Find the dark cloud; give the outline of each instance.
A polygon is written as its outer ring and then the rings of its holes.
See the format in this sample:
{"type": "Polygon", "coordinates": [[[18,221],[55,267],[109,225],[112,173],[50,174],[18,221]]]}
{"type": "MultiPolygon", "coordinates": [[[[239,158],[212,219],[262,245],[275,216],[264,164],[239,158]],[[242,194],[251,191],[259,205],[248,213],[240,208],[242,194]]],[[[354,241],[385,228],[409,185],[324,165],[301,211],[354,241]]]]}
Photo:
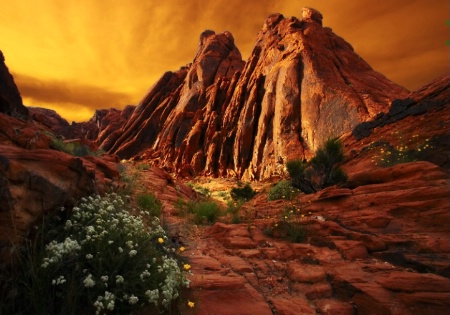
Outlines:
{"type": "Polygon", "coordinates": [[[93,110],[100,108],[121,107],[129,103],[133,97],[124,93],[111,91],[104,88],[71,82],[52,80],[45,80],[21,74],[13,73],[14,78],[21,94],[33,100],[37,104],[26,104],[39,106],[39,103],[50,103],[59,104],[66,103],[77,104],[83,107],[93,110]]]}

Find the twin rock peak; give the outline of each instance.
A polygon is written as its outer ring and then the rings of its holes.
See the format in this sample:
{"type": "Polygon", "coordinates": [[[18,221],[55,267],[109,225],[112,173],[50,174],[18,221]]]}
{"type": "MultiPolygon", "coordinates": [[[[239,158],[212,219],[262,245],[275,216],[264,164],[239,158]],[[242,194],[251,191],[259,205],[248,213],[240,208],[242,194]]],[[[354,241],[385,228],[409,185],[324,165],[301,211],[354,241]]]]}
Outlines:
{"type": "Polygon", "coordinates": [[[121,129],[111,134],[99,145],[104,149],[123,158],[140,157],[183,176],[190,175],[226,176],[233,175],[249,180],[266,178],[283,172],[285,162],[294,159],[310,158],[318,147],[329,137],[339,136],[350,131],[361,122],[371,119],[381,112],[388,112],[390,103],[395,99],[406,97],[409,92],[372,69],[353,49],[351,45],[322,24],[322,14],[316,10],[303,7],[301,19],[274,14],[267,18],[257,37],[255,46],[248,60],[244,63],[230,31],[218,34],[209,30],[202,32],[199,47],[193,62],[175,72],[166,72],[153,86],[121,129]]]}

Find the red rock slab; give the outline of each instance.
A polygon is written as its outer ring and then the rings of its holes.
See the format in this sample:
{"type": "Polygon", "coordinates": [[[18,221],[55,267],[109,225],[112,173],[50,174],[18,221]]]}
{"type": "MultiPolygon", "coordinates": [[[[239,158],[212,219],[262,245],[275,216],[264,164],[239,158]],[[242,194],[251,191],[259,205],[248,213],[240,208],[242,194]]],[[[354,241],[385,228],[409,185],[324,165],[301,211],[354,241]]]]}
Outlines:
{"type": "Polygon", "coordinates": [[[234,236],[230,236],[232,237],[219,237],[217,238],[220,243],[225,247],[231,249],[251,249],[256,248],[256,244],[248,237],[234,236]]]}
{"type": "Polygon", "coordinates": [[[377,284],[372,282],[367,282],[365,283],[352,283],[356,290],[351,300],[355,305],[358,313],[373,315],[383,314],[398,315],[413,315],[414,313],[409,310],[408,306],[398,299],[396,295],[377,284]]]}
{"type": "Polygon", "coordinates": [[[287,271],[287,275],[290,280],[298,282],[311,283],[315,283],[325,281],[326,277],[326,273],[325,269],[321,266],[309,265],[301,264],[297,262],[288,263],[287,271]]]}
{"type": "Polygon", "coordinates": [[[319,283],[310,284],[300,283],[290,283],[290,289],[294,292],[299,293],[303,295],[309,300],[313,300],[327,298],[331,298],[333,293],[331,285],[327,282],[321,282],[319,283]]]}
{"type": "Polygon", "coordinates": [[[399,293],[396,297],[400,300],[407,306],[411,314],[416,315],[440,314],[445,315],[449,314],[450,304],[450,293],[446,292],[415,292],[413,293],[399,293]]]}
{"type": "Polygon", "coordinates": [[[299,297],[285,296],[281,297],[274,297],[269,299],[277,315],[300,315],[298,314],[307,315],[315,315],[316,311],[314,307],[309,304],[307,300],[299,297]]]}
{"type": "Polygon", "coordinates": [[[246,282],[244,278],[233,273],[229,273],[228,275],[210,274],[203,274],[196,273],[189,277],[191,281],[190,287],[194,289],[211,290],[235,290],[244,288],[246,282]]]}
{"type": "Polygon", "coordinates": [[[447,278],[433,274],[422,274],[410,272],[399,272],[401,271],[394,272],[394,271],[385,276],[379,277],[375,280],[383,287],[392,291],[413,292],[450,292],[450,280],[447,278]]]}
{"type": "Polygon", "coordinates": [[[16,145],[22,148],[29,149],[49,149],[50,143],[50,137],[44,133],[42,129],[38,128],[26,121],[0,113],[0,143],[8,145],[16,145]]]}
{"type": "Polygon", "coordinates": [[[259,246],[264,246],[267,244],[268,238],[263,232],[261,229],[257,228],[255,229],[251,229],[250,234],[251,232],[251,237],[255,243],[259,246]]]}
{"type": "Polygon", "coordinates": [[[353,194],[352,190],[351,190],[347,188],[337,188],[333,186],[324,189],[317,194],[317,200],[335,199],[343,197],[350,196],[353,194]]]}
{"type": "Polygon", "coordinates": [[[222,265],[219,261],[215,259],[210,256],[202,255],[191,255],[193,256],[189,256],[189,262],[192,267],[193,272],[196,273],[197,271],[201,271],[202,273],[209,272],[207,271],[215,272],[219,271],[223,269],[222,265]]]}
{"type": "Polygon", "coordinates": [[[348,260],[363,259],[368,257],[368,253],[366,247],[362,242],[349,240],[336,240],[332,242],[336,245],[336,246],[338,250],[341,254],[343,258],[348,260]]]}
{"type": "Polygon", "coordinates": [[[250,232],[246,225],[230,225],[218,222],[213,225],[210,231],[211,235],[217,239],[224,247],[231,249],[252,249],[256,248],[256,244],[251,238],[250,232]]]}
{"type": "Polygon", "coordinates": [[[265,298],[250,286],[248,284],[244,289],[226,290],[205,290],[197,291],[194,295],[196,301],[196,310],[195,314],[200,315],[234,315],[238,314],[243,315],[271,315],[273,314],[271,309],[264,299],[265,298]]]}
{"type": "Polygon", "coordinates": [[[243,259],[237,256],[220,255],[215,258],[223,265],[229,267],[235,272],[239,274],[245,273],[249,273],[253,272],[253,267],[247,262],[243,259]]]}
{"type": "Polygon", "coordinates": [[[263,254],[262,253],[259,249],[241,249],[243,250],[238,250],[237,253],[239,256],[247,259],[254,258],[262,258],[263,254]]]}

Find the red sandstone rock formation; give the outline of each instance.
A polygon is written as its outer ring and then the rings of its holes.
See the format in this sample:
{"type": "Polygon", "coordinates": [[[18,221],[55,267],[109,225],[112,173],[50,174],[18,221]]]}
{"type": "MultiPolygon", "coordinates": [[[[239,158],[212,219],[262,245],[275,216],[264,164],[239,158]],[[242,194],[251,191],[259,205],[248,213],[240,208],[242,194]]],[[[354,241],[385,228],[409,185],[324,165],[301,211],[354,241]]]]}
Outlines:
{"type": "Polygon", "coordinates": [[[112,109],[112,108],[108,110],[105,116],[100,119],[96,119],[99,128],[97,137],[96,142],[100,149],[102,149],[106,151],[110,149],[113,144],[118,138],[121,135],[120,132],[121,127],[127,123],[136,107],[128,104],[123,110],[112,109]]]}
{"type": "MultiPolygon", "coordinates": [[[[119,176],[115,163],[94,157],[82,158],[75,157],[65,153],[48,149],[40,149],[28,150],[9,144],[1,144],[0,145],[0,247],[2,253],[10,253],[6,249],[18,242],[29,233],[31,228],[46,214],[53,213],[62,206],[73,206],[81,197],[107,190],[107,185],[119,176]]],[[[4,262],[7,257],[0,257],[0,260],[4,262]]]]}
{"type": "Polygon", "coordinates": [[[128,105],[122,110],[112,108],[96,110],[93,117],[89,121],[77,123],[73,121],[71,125],[56,112],[50,109],[35,107],[29,107],[29,109],[33,123],[39,128],[52,132],[56,136],[60,136],[66,139],[78,139],[87,143],[91,146],[96,146],[106,151],[110,148],[120,135],[120,128],[127,122],[134,110],[136,106],[128,105]]]}
{"type": "MultiPolygon", "coordinates": [[[[267,192],[261,192],[243,206],[239,213],[242,224],[229,224],[225,218],[211,226],[192,226],[183,223],[184,218],[174,215],[175,189],[168,191],[171,202],[165,204],[164,217],[173,234],[186,248],[185,255],[192,267],[191,286],[188,299],[196,303],[195,314],[290,314],[327,314],[331,315],[378,314],[400,315],[407,314],[447,314],[450,306],[450,241],[448,232],[449,212],[449,176],[446,170],[428,162],[421,161],[384,168],[375,165],[349,173],[350,182],[347,188],[330,187],[315,194],[300,194],[292,200],[268,201],[267,192]],[[295,219],[308,232],[306,243],[294,243],[276,235],[283,221],[295,219]],[[286,219],[287,210],[294,206],[299,212],[286,219]]],[[[148,184],[160,186],[159,192],[167,186],[166,180],[156,180],[150,175],[148,184]]],[[[227,182],[232,186],[236,184],[230,179],[220,179],[221,183],[227,182]]],[[[223,192],[223,187],[215,186],[213,179],[210,185],[223,192]]]]}
{"type": "Polygon", "coordinates": [[[208,126],[212,128],[220,122],[220,116],[227,98],[227,89],[232,90],[236,80],[236,73],[243,68],[244,63],[241,59],[240,53],[234,44],[234,39],[230,33],[215,34],[211,31],[206,31],[201,34],[198,52],[192,64],[182,68],[176,72],[167,72],[153,87],[141,102],[128,123],[123,128],[123,134],[110,150],[122,157],[128,158],[148,148],[153,148],[164,166],[178,165],[194,165],[193,170],[199,172],[203,170],[204,164],[205,133],[208,126]]]}
{"type": "Polygon", "coordinates": [[[39,127],[44,128],[58,136],[63,136],[64,138],[68,138],[69,123],[64,119],[55,111],[50,109],[37,107],[28,107],[32,121],[39,127]]]}
{"type": "Polygon", "coordinates": [[[4,113],[11,116],[24,120],[28,120],[28,109],[23,105],[21,96],[15,84],[14,79],[10,73],[5,63],[5,59],[2,52],[0,50],[0,113],[4,113]]]}
{"type": "Polygon", "coordinates": [[[302,18],[285,18],[279,14],[272,15],[267,19],[258,35],[255,47],[244,68],[230,33],[216,34],[208,30],[201,35],[199,50],[192,64],[174,73],[166,73],[142,101],[130,120],[121,131],[122,135],[110,150],[125,159],[136,155],[184,175],[201,173],[216,176],[234,175],[250,179],[262,179],[283,171],[284,164],[288,159],[310,157],[312,152],[329,136],[338,136],[353,129],[356,125],[373,117],[379,113],[388,111],[390,102],[399,97],[406,97],[408,92],[376,72],[354,52],[352,47],[328,28],[322,26],[322,15],[313,9],[303,9],[302,18]]]}
{"type": "Polygon", "coordinates": [[[72,206],[83,196],[104,191],[110,187],[119,176],[116,162],[110,158],[85,157],[83,158],[75,157],[65,153],[50,149],[50,137],[41,129],[34,125],[4,114],[0,114],[0,262],[7,262],[9,258],[10,248],[18,242],[29,233],[31,228],[46,214],[53,213],[63,206],[72,206]]]}

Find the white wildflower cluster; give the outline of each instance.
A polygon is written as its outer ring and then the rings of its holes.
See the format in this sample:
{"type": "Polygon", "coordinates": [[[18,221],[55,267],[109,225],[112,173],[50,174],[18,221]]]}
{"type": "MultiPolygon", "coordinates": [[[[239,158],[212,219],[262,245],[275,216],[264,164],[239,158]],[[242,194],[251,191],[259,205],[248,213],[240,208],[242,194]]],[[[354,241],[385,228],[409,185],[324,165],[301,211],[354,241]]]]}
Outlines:
{"type": "Polygon", "coordinates": [[[69,285],[61,286],[69,278],[74,279],[73,275],[78,272],[80,276],[79,280],[86,289],[78,293],[87,296],[89,300],[96,301],[92,304],[96,310],[96,314],[103,314],[111,311],[120,312],[121,307],[150,303],[167,308],[179,295],[180,287],[189,287],[189,281],[186,277],[187,272],[180,269],[178,261],[172,257],[173,249],[166,248],[168,238],[158,218],[144,218],[140,215],[131,215],[121,197],[115,194],[109,194],[103,197],[98,196],[82,198],[82,203],[73,209],[71,217],[65,223],[64,232],[68,235],[63,242],[53,241],[46,246],[46,255],[42,262],[41,266],[50,272],[49,265],[60,263],[66,273],[66,278],[59,274],[51,277],[54,288],[70,287],[69,285]]]}
{"type": "Polygon", "coordinates": [[[62,284],[66,282],[66,280],[64,276],[61,276],[56,279],[53,279],[52,281],[52,285],[58,285],[62,284]]]}
{"type": "Polygon", "coordinates": [[[149,271],[147,270],[145,270],[141,273],[140,278],[142,281],[146,281],[145,280],[146,277],[150,277],[151,275],[149,271]]]}
{"type": "Polygon", "coordinates": [[[124,283],[124,278],[120,275],[116,275],[116,282],[117,284],[124,283]]]}
{"type": "Polygon", "coordinates": [[[158,303],[159,295],[159,290],[157,289],[153,289],[155,290],[147,290],[145,293],[146,296],[148,301],[151,305],[151,303],[157,304],[158,303]]]}
{"type": "Polygon", "coordinates": [[[96,309],[96,315],[98,315],[102,313],[102,311],[106,309],[106,310],[113,311],[115,307],[115,300],[116,298],[114,294],[110,292],[106,291],[105,291],[103,296],[98,296],[96,301],[93,304],[96,309]]]}
{"type": "Polygon", "coordinates": [[[53,241],[46,246],[46,252],[50,257],[44,257],[41,266],[45,268],[52,264],[59,262],[65,257],[70,255],[74,255],[82,248],[77,241],[68,237],[61,243],[53,241]]]}
{"type": "Polygon", "coordinates": [[[178,289],[180,286],[180,281],[182,286],[189,287],[190,281],[186,278],[185,274],[181,271],[176,260],[170,257],[164,256],[162,266],[158,266],[158,271],[161,270],[165,273],[165,278],[164,282],[160,283],[160,295],[163,297],[162,304],[166,309],[170,305],[171,301],[176,299],[179,295],[178,289]]]}
{"type": "Polygon", "coordinates": [[[139,300],[139,298],[133,295],[131,295],[128,300],[129,304],[133,305],[136,304],[139,300]]]}
{"type": "Polygon", "coordinates": [[[93,280],[92,275],[93,274],[89,274],[83,281],[84,286],[88,288],[94,287],[96,282],[93,280]]]}

